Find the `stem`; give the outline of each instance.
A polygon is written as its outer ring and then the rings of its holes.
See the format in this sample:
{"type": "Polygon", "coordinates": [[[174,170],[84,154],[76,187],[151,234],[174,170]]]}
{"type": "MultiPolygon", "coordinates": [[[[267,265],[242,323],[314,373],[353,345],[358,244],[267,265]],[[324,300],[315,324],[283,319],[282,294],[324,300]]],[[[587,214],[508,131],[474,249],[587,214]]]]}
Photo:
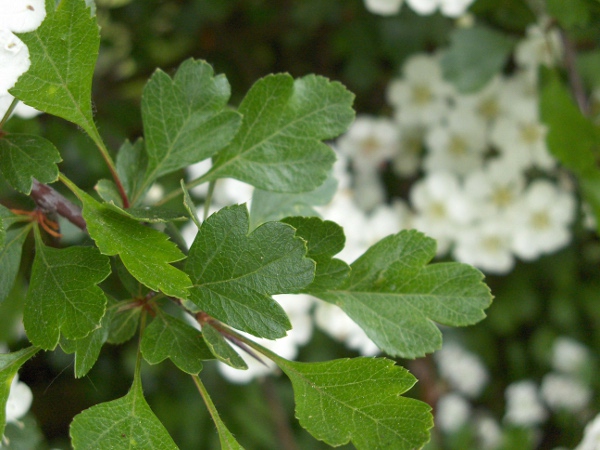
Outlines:
{"type": "Polygon", "coordinates": [[[86,223],[82,215],[82,209],[73,203],[51,187],[38,181],[33,178],[33,186],[30,195],[35,202],[37,206],[46,212],[55,213],[65,218],[85,232],[86,230],[86,223]]]}
{"type": "Polygon", "coordinates": [[[7,121],[17,105],[19,101],[17,98],[13,98],[13,100],[10,105],[1,121],[0,122],[0,129],[2,129],[2,128],[7,121]]]}
{"type": "Polygon", "coordinates": [[[217,410],[209,394],[204,385],[200,379],[198,375],[192,375],[192,379],[197,387],[200,394],[215,424],[220,424],[221,420],[217,410]]]}
{"type": "Polygon", "coordinates": [[[122,200],[124,208],[128,208],[130,204],[129,200],[119,176],[115,165],[104,143],[99,136],[92,137],[97,146],[111,173],[113,179],[116,185],[122,200]]]}
{"type": "MultiPolygon", "coordinates": [[[[183,193],[182,189],[177,189],[163,197],[160,201],[156,203],[156,206],[160,206],[177,197],[183,193]]],[[[185,185],[186,189],[189,190],[205,182],[209,181],[207,175],[210,173],[208,172],[199,178],[190,182],[185,185]]]]}

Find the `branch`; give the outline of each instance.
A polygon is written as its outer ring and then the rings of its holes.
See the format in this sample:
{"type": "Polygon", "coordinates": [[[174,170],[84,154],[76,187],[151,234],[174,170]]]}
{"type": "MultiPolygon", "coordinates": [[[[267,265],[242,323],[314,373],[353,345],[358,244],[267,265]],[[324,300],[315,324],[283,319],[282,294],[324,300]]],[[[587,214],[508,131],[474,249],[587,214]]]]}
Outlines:
{"type": "Polygon", "coordinates": [[[34,179],[32,190],[30,195],[39,208],[47,212],[55,213],[65,218],[84,231],[87,230],[85,221],[82,215],[82,209],[73,203],[51,187],[34,179]]]}

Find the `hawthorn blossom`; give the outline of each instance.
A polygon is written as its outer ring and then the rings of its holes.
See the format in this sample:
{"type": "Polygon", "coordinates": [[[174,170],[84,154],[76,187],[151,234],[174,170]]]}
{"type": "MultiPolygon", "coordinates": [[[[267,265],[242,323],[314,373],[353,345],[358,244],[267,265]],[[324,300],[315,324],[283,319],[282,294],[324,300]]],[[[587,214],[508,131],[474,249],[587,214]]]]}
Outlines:
{"type": "Polygon", "coordinates": [[[549,19],[537,24],[528,25],[526,32],[526,38],[518,43],[515,50],[515,59],[518,66],[525,69],[532,70],[536,70],[539,65],[543,65],[549,67],[555,66],[557,62],[562,59],[563,51],[562,43],[558,29],[549,27],[549,19]]]}
{"type": "Polygon", "coordinates": [[[440,376],[447,381],[450,386],[462,394],[470,398],[475,398],[480,395],[487,383],[489,378],[487,370],[476,355],[466,350],[461,346],[454,342],[447,342],[443,346],[434,356],[440,376]]]}
{"type": "Polygon", "coordinates": [[[403,4],[403,0],[365,0],[365,7],[372,13],[386,16],[393,15],[397,14],[400,10],[403,4]]]}
{"type": "Polygon", "coordinates": [[[465,13],[468,8],[474,0],[406,0],[408,5],[416,12],[421,15],[428,15],[434,13],[438,8],[443,15],[450,17],[458,17],[465,13]]]}
{"type": "Polygon", "coordinates": [[[443,79],[438,57],[424,54],[419,54],[409,57],[403,67],[403,77],[393,80],[388,87],[387,94],[388,101],[395,109],[395,119],[403,126],[428,126],[441,120],[447,113],[449,109],[449,102],[454,94],[454,88],[443,79]]]}
{"type": "Polygon", "coordinates": [[[435,424],[443,431],[447,433],[452,433],[461,429],[468,421],[471,411],[471,406],[465,398],[459,394],[451,392],[440,397],[436,405],[435,424]]]}
{"type": "Polygon", "coordinates": [[[580,443],[574,450],[598,450],[600,447],[600,413],[594,419],[587,424],[584,430],[584,434],[583,439],[580,443]]]}
{"type": "MultiPolygon", "coordinates": [[[[28,70],[30,66],[29,51],[27,47],[14,33],[30,32],[39,27],[46,15],[44,0],[13,0],[1,2],[0,10],[0,118],[4,115],[12,102],[13,98],[8,92],[15,84],[20,76],[28,70]]],[[[26,114],[31,112],[25,109],[26,114]]]]}
{"type": "Polygon", "coordinates": [[[541,395],[545,402],[554,411],[565,410],[573,413],[581,411],[588,405],[592,397],[592,393],[590,388],[572,377],[564,374],[549,373],[543,378],[540,389],[541,395]]]}
{"type": "Polygon", "coordinates": [[[30,388],[24,383],[19,381],[18,374],[13,377],[10,390],[6,405],[6,423],[15,423],[29,411],[33,400],[33,395],[30,388]]]}
{"type": "Polygon", "coordinates": [[[564,337],[558,337],[554,342],[552,348],[552,366],[556,371],[567,374],[577,374],[589,363],[590,353],[587,347],[572,338],[564,337]]]}
{"type": "Polygon", "coordinates": [[[543,423],[547,418],[548,414],[540,399],[538,389],[535,383],[530,380],[522,380],[524,381],[515,382],[508,386],[505,392],[506,406],[505,420],[510,423],[519,426],[531,427],[543,423]]]}
{"type": "Polygon", "coordinates": [[[574,218],[575,210],[575,200],[572,194],[561,189],[549,181],[543,180],[537,180],[532,182],[516,206],[518,212],[515,216],[514,230],[512,248],[516,255],[526,260],[532,260],[545,253],[549,253],[558,250],[567,244],[571,238],[569,227],[574,218]]]}

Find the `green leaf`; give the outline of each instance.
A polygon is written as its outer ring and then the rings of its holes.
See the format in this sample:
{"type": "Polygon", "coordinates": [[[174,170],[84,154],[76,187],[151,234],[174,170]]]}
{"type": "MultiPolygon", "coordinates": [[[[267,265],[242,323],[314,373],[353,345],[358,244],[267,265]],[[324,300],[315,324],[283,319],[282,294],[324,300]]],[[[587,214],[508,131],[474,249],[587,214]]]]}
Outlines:
{"type": "Polygon", "coordinates": [[[122,398],[109,402],[96,405],[75,416],[70,428],[70,434],[74,450],[102,449],[121,450],[130,450],[136,448],[147,450],[169,450],[178,448],[162,424],[154,414],[144,398],[140,379],[136,376],[129,392],[122,398]]]}
{"type": "Polygon", "coordinates": [[[110,325],[109,334],[107,338],[107,342],[113,344],[121,344],[131,339],[137,330],[142,308],[141,306],[135,307],[131,307],[131,301],[124,301],[115,305],[111,305],[111,309],[115,309],[110,325]]]}
{"type": "Polygon", "coordinates": [[[190,300],[211,316],[229,325],[259,337],[273,339],[284,336],[291,327],[288,317],[279,304],[270,295],[297,292],[313,281],[315,267],[314,262],[305,257],[306,251],[305,243],[294,235],[294,229],[289,225],[277,222],[265,223],[249,234],[249,217],[245,205],[235,205],[221,210],[204,221],[191,247],[185,269],[195,284],[190,292],[190,300]]]}
{"type": "Polygon", "coordinates": [[[357,449],[392,449],[397,450],[421,448],[429,439],[428,431],[433,425],[430,408],[426,403],[401,396],[415,384],[416,379],[405,369],[384,358],[368,358],[342,359],[317,363],[291,362],[278,357],[275,361],[291,380],[296,404],[296,415],[301,425],[315,437],[332,446],[340,446],[351,441],[357,449]]]}
{"type": "Polygon", "coordinates": [[[322,206],[328,204],[333,197],[337,189],[337,181],[331,173],[326,182],[311,192],[291,194],[271,192],[258,189],[254,189],[251,205],[250,218],[251,216],[251,229],[256,228],[260,224],[269,221],[279,220],[285,217],[292,216],[320,216],[311,206],[322,206]]]}
{"type": "Polygon", "coordinates": [[[49,141],[38,135],[18,134],[8,134],[0,139],[0,170],[2,174],[12,187],[21,192],[28,195],[31,191],[34,178],[43,183],[52,183],[58,179],[59,172],[56,164],[62,160],[56,147],[49,141]]]}
{"type": "Polygon", "coordinates": [[[468,28],[458,28],[452,32],[450,48],[442,55],[441,64],[444,78],[453,83],[459,91],[464,93],[477,91],[485,86],[492,78],[501,71],[516,41],[512,38],[502,33],[480,25],[468,28]]]}
{"type": "Polygon", "coordinates": [[[13,353],[0,354],[0,437],[3,436],[6,423],[6,405],[9,395],[12,381],[21,366],[38,352],[40,348],[32,347],[28,347],[13,353]]]}
{"type": "Polygon", "coordinates": [[[318,76],[310,75],[294,81],[289,74],[278,74],[265,77],[254,84],[240,105],[239,112],[243,114],[242,127],[231,144],[215,156],[211,170],[203,177],[204,181],[213,181],[219,178],[234,178],[248,183],[260,189],[279,192],[307,192],[315,189],[324,182],[335,160],[334,152],[320,140],[335,138],[345,131],[355,116],[351,107],[354,96],[340,84],[318,76]]]}
{"type": "Polygon", "coordinates": [[[404,230],[397,234],[386,237],[373,246],[351,265],[351,272],[346,282],[334,290],[313,293],[317,297],[340,306],[366,333],[379,347],[390,355],[411,358],[422,356],[441,347],[442,335],[435,322],[451,326],[463,326],[476,323],[485,317],[483,310],[490,305],[492,297],[487,286],[482,282],[483,276],[476,268],[460,263],[446,263],[428,264],[435,255],[435,241],[414,230],[404,230]]]}
{"type": "Polygon", "coordinates": [[[176,211],[160,206],[145,206],[143,207],[135,207],[126,209],[124,212],[131,217],[140,222],[151,223],[166,223],[176,221],[184,221],[189,219],[185,213],[176,211]]]}
{"type": "Polygon", "coordinates": [[[185,185],[185,181],[182,179],[180,183],[182,189],[184,206],[195,225],[199,228],[201,227],[201,222],[198,217],[196,212],[196,208],[194,203],[190,196],[190,195],[185,185]]]}
{"type": "Polygon", "coordinates": [[[546,141],[551,152],[561,163],[579,175],[597,170],[595,153],[598,149],[599,145],[596,128],[588,119],[583,116],[573,101],[571,96],[556,72],[544,69],[541,74],[541,81],[540,112],[542,121],[549,127],[546,141]]]}
{"type": "Polygon", "coordinates": [[[342,227],[331,221],[324,221],[315,217],[288,217],[281,221],[289,224],[296,229],[296,235],[302,238],[307,242],[308,250],[307,256],[316,262],[315,280],[302,291],[310,293],[337,288],[348,276],[350,268],[345,262],[332,257],[343,249],[345,244],[345,238],[342,227]]]}
{"type": "Polygon", "coordinates": [[[142,199],[145,192],[140,191],[143,187],[144,176],[147,166],[147,156],[145,150],[143,139],[139,138],[134,144],[127,140],[121,146],[117,154],[116,161],[116,168],[120,179],[129,198],[133,200],[135,205],[142,199]]]}
{"type": "Polygon", "coordinates": [[[157,364],[169,357],[180,370],[190,374],[198,374],[202,369],[202,360],[215,359],[204,341],[200,332],[189,325],[167,314],[160,313],[144,331],[141,344],[141,352],[148,363],[157,364]]]}
{"type": "Polygon", "coordinates": [[[222,75],[215,77],[211,66],[205,62],[188,59],[182,63],[173,79],[161,70],[157,70],[147,83],[142,96],[142,114],[148,158],[148,165],[145,180],[147,184],[160,176],[208,158],[227,145],[233,138],[237,132],[241,123],[241,117],[236,111],[224,110],[230,96],[230,88],[226,78],[222,75]]]}
{"type": "Polygon", "coordinates": [[[41,25],[35,31],[18,35],[28,48],[30,53],[31,66],[18,80],[10,93],[25,103],[39,110],[61,117],[78,125],[92,137],[98,137],[98,132],[94,123],[91,101],[92,78],[98,53],[100,40],[99,29],[95,17],[91,17],[84,0],[61,1],[56,8],[54,0],[46,0],[46,8],[47,16],[41,25]]]}
{"type": "Polygon", "coordinates": [[[202,335],[208,347],[214,356],[220,361],[236,369],[243,370],[247,370],[248,366],[241,356],[229,345],[221,333],[208,323],[204,323],[202,326],[202,335]]]}
{"type": "Polygon", "coordinates": [[[122,199],[118,189],[116,185],[112,180],[104,179],[100,179],[96,184],[95,188],[93,189],[97,192],[101,199],[108,203],[112,203],[121,208],[123,207],[122,199]]]}
{"type": "Polygon", "coordinates": [[[120,212],[119,209],[110,204],[101,204],[82,191],[76,192],[83,203],[83,216],[86,222],[89,234],[94,240],[103,254],[113,256],[118,254],[128,271],[138,280],[146,286],[156,291],[161,291],[167,295],[185,299],[188,295],[187,290],[191,284],[188,275],[168,264],[182,259],[186,256],[170,241],[166,235],[149,227],[144,226],[135,219],[120,212]]]}
{"type": "Polygon", "coordinates": [[[81,339],[98,327],[105,312],[107,301],[103,291],[96,285],[110,275],[110,261],[94,247],[71,247],[64,249],[49,248],[44,245],[36,229],[36,253],[32,269],[30,284],[26,298],[23,322],[29,340],[35,345],[47,350],[54,349],[58,343],[61,331],[68,339],[81,339]]]}
{"type": "Polygon", "coordinates": [[[587,0],[572,0],[568,1],[560,0],[547,0],[546,5],[549,15],[556,19],[563,28],[568,29],[585,26],[589,23],[591,16],[591,6],[587,0]]]}
{"type": "Polygon", "coordinates": [[[23,244],[31,228],[30,226],[16,228],[11,228],[6,231],[4,241],[4,245],[0,247],[0,304],[4,301],[10,293],[19,270],[23,244]]]}

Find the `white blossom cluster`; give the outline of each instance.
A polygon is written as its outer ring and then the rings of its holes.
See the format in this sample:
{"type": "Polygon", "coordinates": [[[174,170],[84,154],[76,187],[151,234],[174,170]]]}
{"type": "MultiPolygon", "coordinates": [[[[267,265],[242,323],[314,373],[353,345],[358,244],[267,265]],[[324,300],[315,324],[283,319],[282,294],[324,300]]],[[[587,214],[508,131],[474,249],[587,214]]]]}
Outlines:
{"type": "Polygon", "coordinates": [[[571,240],[570,226],[576,213],[576,202],[572,189],[549,152],[545,140],[548,128],[540,119],[538,111],[537,68],[539,64],[551,64],[561,52],[557,36],[552,30],[542,33],[542,26],[529,27],[527,38],[516,47],[517,70],[510,75],[498,75],[479,92],[467,95],[458,93],[442,76],[439,55],[420,54],[410,57],[403,67],[402,76],[390,82],[387,93],[388,100],[394,109],[393,119],[360,115],[348,132],[336,142],[338,151],[350,159],[353,172],[353,192],[356,204],[367,211],[383,207],[386,196],[379,174],[383,164],[391,164],[398,177],[412,181],[406,204],[398,200],[393,209],[400,215],[394,220],[406,227],[415,228],[438,240],[438,255],[451,254],[456,260],[473,265],[489,273],[506,274],[514,267],[516,257],[529,262],[563,247],[571,240]]]}
{"type": "MultiPolygon", "coordinates": [[[[406,0],[411,9],[420,15],[429,15],[434,13],[439,10],[443,15],[454,18],[463,15],[474,0],[406,0]]],[[[394,15],[399,12],[404,2],[404,0],[365,0],[365,7],[372,13],[385,16],[394,15]]]]}
{"type": "MultiPolygon", "coordinates": [[[[21,33],[35,31],[46,17],[45,0],[2,0],[0,4],[0,119],[4,116],[14,99],[8,92],[15,84],[20,76],[28,70],[31,63],[27,46],[13,33],[21,33]]],[[[34,116],[39,113],[35,109],[19,103],[15,109],[15,113],[25,118],[34,116]]]]}

